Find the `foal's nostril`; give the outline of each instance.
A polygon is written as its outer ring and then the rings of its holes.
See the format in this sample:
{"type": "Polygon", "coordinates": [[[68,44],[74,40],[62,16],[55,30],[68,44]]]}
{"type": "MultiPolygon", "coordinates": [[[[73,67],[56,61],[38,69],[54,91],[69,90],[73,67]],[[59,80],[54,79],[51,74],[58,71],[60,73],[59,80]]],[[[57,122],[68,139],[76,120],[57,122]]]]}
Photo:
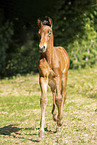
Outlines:
{"type": "Polygon", "coordinates": [[[43,49],[45,49],[45,46],[43,46],[43,49]]]}

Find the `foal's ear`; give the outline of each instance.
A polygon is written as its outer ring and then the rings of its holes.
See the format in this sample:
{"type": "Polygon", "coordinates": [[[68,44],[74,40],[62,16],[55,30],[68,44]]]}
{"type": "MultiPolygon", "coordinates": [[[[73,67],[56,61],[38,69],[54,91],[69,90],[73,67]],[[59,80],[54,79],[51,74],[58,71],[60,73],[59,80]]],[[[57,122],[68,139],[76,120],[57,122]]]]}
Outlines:
{"type": "Polygon", "coordinates": [[[37,21],[38,26],[41,27],[43,24],[41,20],[39,18],[37,21]]]}
{"type": "Polygon", "coordinates": [[[49,23],[52,29],[52,19],[50,18],[48,18],[49,23]]]}

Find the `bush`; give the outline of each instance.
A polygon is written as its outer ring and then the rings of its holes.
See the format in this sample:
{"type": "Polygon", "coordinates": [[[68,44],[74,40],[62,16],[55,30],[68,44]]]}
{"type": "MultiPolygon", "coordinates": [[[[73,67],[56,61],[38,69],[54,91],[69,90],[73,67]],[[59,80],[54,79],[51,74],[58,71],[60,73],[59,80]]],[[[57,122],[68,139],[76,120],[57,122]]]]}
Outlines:
{"type": "Polygon", "coordinates": [[[17,52],[12,54],[12,59],[9,61],[6,69],[7,69],[8,75],[16,75],[18,73],[22,73],[20,74],[26,73],[30,73],[32,71],[37,72],[38,70],[38,65],[39,55],[38,48],[37,44],[36,47],[32,40],[28,40],[24,45],[21,45],[17,52]]]}
{"type": "MultiPolygon", "coordinates": [[[[79,34],[77,41],[76,39],[73,44],[68,45],[69,54],[71,62],[71,68],[82,68],[88,66],[90,66],[96,63],[97,63],[97,33],[94,28],[93,20],[90,20],[92,19],[87,17],[86,19],[85,30],[85,34],[81,39],[79,34]]],[[[93,18],[93,15],[92,16],[93,18]]]]}
{"type": "Polygon", "coordinates": [[[6,68],[8,61],[8,55],[7,51],[10,46],[10,45],[12,41],[12,37],[14,33],[13,28],[13,27],[12,23],[8,22],[7,22],[1,27],[0,28],[0,76],[4,76],[6,72],[6,68]]]}

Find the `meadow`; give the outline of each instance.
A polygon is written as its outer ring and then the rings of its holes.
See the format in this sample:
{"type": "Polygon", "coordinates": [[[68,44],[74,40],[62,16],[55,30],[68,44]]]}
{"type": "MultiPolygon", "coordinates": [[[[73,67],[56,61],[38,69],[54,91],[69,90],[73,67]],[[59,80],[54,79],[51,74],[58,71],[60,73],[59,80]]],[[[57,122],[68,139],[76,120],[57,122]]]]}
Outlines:
{"type": "Polygon", "coordinates": [[[51,112],[52,108],[53,100],[52,93],[48,87],[48,104],[46,110],[45,138],[41,138],[38,136],[40,125],[40,111],[41,113],[40,104],[40,88],[38,78],[38,74],[31,73],[24,76],[20,75],[14,76],[10,78],[5,78],[0,81],[0,145],[13,145],[17,144],[26,145],[53,145],[79,145],[83,144],[88,145],[97,145],[97,64],[95,67],[76,70],[69,70],[68,76],[67,93],[67,97],[66,101],[64,105],[63,114],[63,128],[60,133],[56,133],[56,123],[53,121],[51,112]]]}

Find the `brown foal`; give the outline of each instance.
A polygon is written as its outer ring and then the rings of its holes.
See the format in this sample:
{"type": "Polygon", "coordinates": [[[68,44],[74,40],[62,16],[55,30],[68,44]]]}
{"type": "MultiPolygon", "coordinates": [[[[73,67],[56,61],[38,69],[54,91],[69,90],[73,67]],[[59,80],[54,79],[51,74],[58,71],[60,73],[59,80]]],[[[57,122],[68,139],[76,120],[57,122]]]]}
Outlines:
{"type": "Polygon", "coordinates": [[[40,60],[39,63],[39,79],[41,90],[41,97],[40,101],[41,107],[41,113],[40,130],[40,134],[42,137],[44,133],[45,119],[45,111],[47,103],[47,86],[49,85],[53,94],[53,107],[52,112],[54,121],[58,122],[57,123],[57,131],[59,131],[61,129],[62,125],[62,115],[63,105],[65,101],[66,97],[66,90],[68,71],[70,62],[69,61],[69,57],[66,51],[63,47],[54,47],[53,44],[53,38],[52,25],[52,21],[49,17],[48,20],[48,25],[43,23],[39,18],[38,21],[38,26],[40,27],[39,31],[40,41],[39,47],[41,54],[40,60]],[[58,109],[58,115],[56,112],[56,105],[58,109]]]}

